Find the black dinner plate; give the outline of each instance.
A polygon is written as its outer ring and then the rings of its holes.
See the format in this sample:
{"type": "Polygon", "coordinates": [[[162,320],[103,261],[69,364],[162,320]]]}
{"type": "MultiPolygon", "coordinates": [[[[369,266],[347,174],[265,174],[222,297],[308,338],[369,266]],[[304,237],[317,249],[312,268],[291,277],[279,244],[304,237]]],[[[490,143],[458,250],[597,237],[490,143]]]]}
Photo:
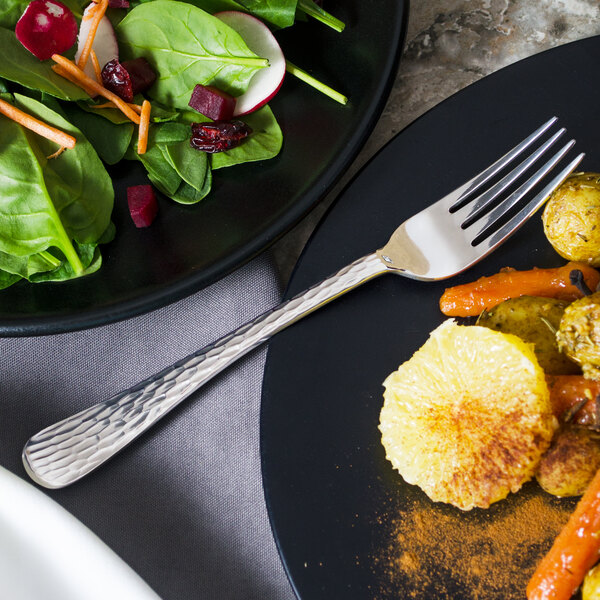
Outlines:
{"type": "MultiPolygon", "coordinates": [[[[521,599],[529,576],[574,506],[574,500],[554,498],[542,492],[535,482],[488,509],[465,512],[429,501],[418,488],[405,484],[386,459],[378,430],[384,378],[426,341],[429,334],[444,318],[437,305],[444,287],[494,273],[507,266],[523,269],[563,264],[542,235],[541,219],[537,215],[498,250],[468,272],[445,282],[423,283],[390,275],[378,278],[340,298],[275,337],[270,343],[264,380],[261,423],[261,449],[264,486],[271,523],[283,562],[298,597],[304,600],[415,598],[424,600],[521,599]]],[[[600,107],[596,97],[600,87],[600,36],[547,51],[494,73],[443,102],[396,136],[355,178],[324,218],[301,257],[285,296],[292,296],[354,260],[382,246],[399,223],[464,182],[555,114],[585,154],[582,170],[600,171],[600,107]]]]}
{"type": "Polygon", "coordinates": [[[403,42],[408,6],[408,0],[329,0],[327,9],[347,23],[341,35],[311,19],[276,33],[287,59],[351,98],[347,106],[340,105],[288,75],[280,92],[270,104],[284,132],[284,146],[279,156],[272,160],[215,171],[211,195],[195,206],[182,206],[164,198],[160,199],[159,216],[149,229],[136,230],[129,216],[125,198],[126,186],[147,182],[143,168],[128,161],[111,170],[115,188],[115,209],[112,217],[117,227],[117,238],[103,249],[103,265],[99,272],[76,281],[32,285],[22,282],[0,292],[0,336],[47,334],[95,326],[129,317],[168,304],[208,285],[255,256],[293,226],[325,195],[359,152],[379,116],[393,82],[403,42]]]}

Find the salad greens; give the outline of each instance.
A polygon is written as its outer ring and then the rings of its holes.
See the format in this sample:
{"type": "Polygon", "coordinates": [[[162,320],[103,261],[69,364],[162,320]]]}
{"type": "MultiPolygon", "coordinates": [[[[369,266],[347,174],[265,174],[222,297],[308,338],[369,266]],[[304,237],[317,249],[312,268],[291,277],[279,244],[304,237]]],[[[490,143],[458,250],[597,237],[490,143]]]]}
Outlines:
{"type": "MultiPolygon", "coordinates": [[[[209,155],[190,146],[190,124],[210,120],[189,108],[188,101],[196,84],[212,85],[237,97],[245,92],[253,75],[268,65],[268,60],[253,53],[236,31],[212,15],[225,9],[251,13],[275,29],[291,26],[300,13],[310,14],[335,28],[337,21],[311,0],[131,0],[131,10],[109,9],[107,15],[115,27],[121,61],[144,56],[159,76],[146,94],[152,105],[147,152],[137,154],[137,127],[117,109],[94,107],[98,103],[77,86],[53,72],[51,60],[40,61],[16,39],[14,27],[30,0],[1,0],[0,11],[0,96],[21,110],[77,138],[75,147],[56,155],[56,144],[0,114],[0,290],[23,279],[34,282],[66,280],[96,271],[102,262],[98,244],[109,242],[115,234],[111,219],[114,197],[112,182],[105,166],[128,160],[141,162],[151,183],[162,193],[178,203],[193,204],[206,197],[211,190],[213,171],[247,162],[268,160],[279,154],[283,141],[281,129],[268,105],[240,118],[252,128],[252,134],[238,147],[209,155]]],[[[88,0],[59,0],[70,8],[79,21],[88,0]]],[[[143,97],[136,97],[133,102],[141,105],[143,97]]],[[[74,47],[66,55],[73,57],[74,47]]]]}
{"type": "Polygon", "coordinates": [[[114,195],[111,180],[92,146],[69,121],[40,102],[20,94],[14,94],[14,101],[16,106],[32,115],[77,137],[78,142],[72,150],[63,153],[60,161],[46,158],[56,150],[55,144],[27,130],[7,118],[2,118],[0,129],[0,187],[3,191],[0,206],[0,268],[14,277],[2,276],[2,283],[11,282],[17,277],[29,279],[62,279],[89,273],[101,265],[96,249],[99,242],[109,236],[114,195]]]}
{"type": "Polygon", "coordinates": [[[257,56],[250,51],[240,35],[217,18],[190,4],[168,0],[155,0],[140,5],[131,11],[118,25],[116,31],[119,42],[121,60],[144,56],[160,75],[147,95],[166,105],[185,110],[188,105],[195,84],[212,85],[236,97],[245,91],[252,76],[260,69],[268,66],[268,60],[257,56]]]}
{"type": "Polygon", "coordinates": [[[52,71],[51,66],[51,61],[41,61],[23,47],[16,37],[13,31],[0,26],[0,77],[16,83],[29,89],[43,91],[55,97],[66,100],[78,100],[89,99],[89,97],[83,90],[52,71]]]}

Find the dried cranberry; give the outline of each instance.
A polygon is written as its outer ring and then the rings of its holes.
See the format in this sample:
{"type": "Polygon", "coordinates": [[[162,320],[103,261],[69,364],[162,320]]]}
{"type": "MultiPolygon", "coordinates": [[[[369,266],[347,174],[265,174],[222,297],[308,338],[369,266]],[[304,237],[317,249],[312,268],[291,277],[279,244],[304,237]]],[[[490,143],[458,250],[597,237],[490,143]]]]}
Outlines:
{"type": "Polygon", "coordinates": [[[135,95],[144,91],[150,87],[156,79],[156,74],[145,58],[141,57],[133,60],[119,63],[118,59],[114,59],[108,62],[104,67],[101,74],[104,87],[115,93],[121,98],[127,102],[132,102],[135,95]]]}
{"type": "Polygon", "coordinates": [[[111,91],[127,102],[132,102],[134,97],[131,79],[127,70],[119,63],[118,59],[113,59],[107,63],[103,68],[101,74],[104,87],[111,91]]]}
{"type": "Polygon", "coordinates": [[[134,96],[145,91],[153,85],[156,79],[156,73],[148,62],[143,56],[138,58],[121,63],[129,74],[131,80],[132,90],[134,96]]]}
{"type": "Polygon", "coordinates": [[[240,145],[244,139],[252,133],[252,129],[246,124],[241,121],[234,120],[232,121],[218,121],[203,123],[192,123],[191,127],[192,131],[190,142],[193,148],[210,153],[220,152],[231,149],[240,145]]]}

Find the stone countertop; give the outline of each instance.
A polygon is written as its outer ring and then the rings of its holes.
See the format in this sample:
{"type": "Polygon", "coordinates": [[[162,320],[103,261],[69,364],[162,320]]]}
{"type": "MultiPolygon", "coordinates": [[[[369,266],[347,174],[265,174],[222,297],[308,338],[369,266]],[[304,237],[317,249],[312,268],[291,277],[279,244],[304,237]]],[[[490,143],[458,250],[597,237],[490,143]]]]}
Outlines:
{"type": "Polygon", "coordinates": [[[394,136],[421,115],[451,95],[481,78],[516,61],[559,45],[600,34],[600,3],[596,0],[453,0],[411,0],[405,46],[396,78],[386,105],[377,125],[362,151],[334,188],[314,210],[299,224],[274,245],[273,250],[282,285],[286,285],[301,251],[324,212],[363,165],[394,136]]]}

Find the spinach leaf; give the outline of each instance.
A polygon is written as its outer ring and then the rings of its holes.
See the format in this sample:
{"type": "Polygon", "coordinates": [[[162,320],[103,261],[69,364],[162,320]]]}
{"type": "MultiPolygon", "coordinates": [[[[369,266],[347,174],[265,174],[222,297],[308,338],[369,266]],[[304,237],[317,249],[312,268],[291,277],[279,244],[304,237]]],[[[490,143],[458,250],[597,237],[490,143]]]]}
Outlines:
{"type": "Polygon", "coordinates": [[[118,125],[106,120],[97,114],[84,111],[75,103],[68,103],[62,107],[69,119],[85,136],[90,142],[102,160],[108,164],[113,165],[123,159],[132,139],[135,127],[131,121],[118,125]]]}
{"type": "Polygon", "coordinates": [[[29,279],[33,274],[41,272],[54,270],[62,264],[62,260],[55,258],[49,251],[44,251],[36,254],[24,256],[18,256],[4,252],[0,252],[0,267],[3,271],[17,275],[21,278],[29,279]]]}
{"type": "Polygon", "coordinates": [[[178,173],[164,157],[163,153],[159,144],[150,144],[145,154],[138,155],[133,148],[132,154],[142,163],[146,170],[151,181],[167,196],[172,197],[176,192],[180,185],[182,180],[178,173]]]}
{"type": "Polygon", "coordinates": [[[162,125],[153,132],[152,141],[159,144],[167,144],[185,141],[186,139],[189,143],[191,132],[189,124],[178,122],[173,123],[166,123],[162,125]]]}
{"type": "Polygon", "coordinates": [[[52,61],[41,61],[23,47],[17,39],[13,31],[0,27],[0,77],[19,84],[27,88],[41,91],[64,100],[76,100],[90,97],[81,89],[52,71],[51,67],[52,61]]]}
{"type": "Polygon", "coordinates": [[[137,6],[123,19],[117,28],[117,35],[123,58],[145,57],[160,76],[147,94],[162,103],[177,108],[186,109],[195,84],[213,85],[226,92],[236,96],[244,92],[250,79],[258,69],[268,65],[267,59],[260,58],[250,51],[239,34],[215,17],[188,3],[169,0],[155,0],[137,6]]]}
{"type": "Polygon", "coordinates": [[[184,181],[183,180],[177,191],[172,198],[179,203],[184,204],[195,204],[204,198],[210,192],[212,181],[211,171],[208,170],[203,189],[197,189],[191,186],[184,181]]]}
{"type": "MultiPolygon", "coordinates": [[[[131,123],[130,119],[123,114],[118,108],[106,108],[100,109],[94,108],[94,104],[86,101],[79,101],[78,104],[80,108],[88,112],[99,116],[115,124],[131,123]]],[[[161,106],[159,102],[153,101],[151,107],[151,122],[156,123],[168,122],[177,119],[179,114],[177,110],[161,106]]],[[[134,102],[141,105],[144,97],[136,96],[134,102]]],[[[101,103],[106,102],[102,98],[101,103]]]]}
{"type": "Polygon", "coordinates": [[[211,189],[212,176],[207,154],[196,150],[190,146],[189,138],[180,142],[162,146],[161,149],[165,158],[177,172],[183,181],[195,191],[187,190],[181,185],[173,196],[174,200],[186,203],[194,203],[205,197],[211,189]]]}
{"type": "Polygon", "coordinates": [[[0,290],[8,287],[12,285],[21,279],[21,277],[8,272],[4,271],[0,269],[0,290]]]}
{"type": "MultiPolygon", "coordinates": [[[[211,14],[214,14],[221,11],[232,10],[246,12],[244,7],[238,0],[184,0],[184,1],[197,7],[211,14]]],[[[150,2],[156,0],[134,0],[129,4],[132,8],[142,3],[150,2]]]]}
{"type": "Polygon", "coordinates": [[[281,130],[270,108],[266,105],[257,111],[242,117],[243,121],[247,123],[253,130],[252,134],[239,146],[230,150],[210,155],[212,170],[242,163],[269,159],[275,157],[279,152],[282,146],[283,138],[281,130]]]}
{"type": "Polygon", "coordinates": [[[15,93],[16,105],[32,115],[75,136],[78,142],[75,147],[50,160],[45,157],[56,151],[56,144],[25,129],[16,123],[3,117],[0,126],[0,185],[2,192],[0,199],[0,251],[17,256],[25,256],[40,253],[52,247],[57,248],[61,257],[66,258],[75,274],[80,275],[87,269],[77,250],[77,245],[96,244],[109,226],[113,200],[112,183],[95,151],[79,130],[59,115],[34,99],[15,93]]]}
{"type": "Polygon", "coordinates": [[[298,0],[238,0],[245,7],[246,11],[263,20],[279,28],[289,27],[294,24],[296,13],[296,8],[298,0]]]}

